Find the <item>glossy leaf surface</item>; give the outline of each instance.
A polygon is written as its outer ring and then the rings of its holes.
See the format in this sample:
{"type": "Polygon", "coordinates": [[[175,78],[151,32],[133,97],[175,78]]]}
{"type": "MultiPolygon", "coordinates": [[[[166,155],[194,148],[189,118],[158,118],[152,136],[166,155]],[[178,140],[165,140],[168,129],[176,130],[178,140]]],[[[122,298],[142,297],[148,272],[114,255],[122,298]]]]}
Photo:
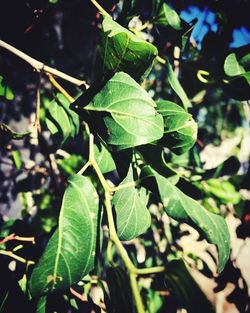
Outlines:
{"type": "Polygon", "coordinates": [[[163,26],[169,26],[177,30],[180,30],[181,28],[181,20],[179,16],[176,12],[175,10],[174,10],[169,6],[165,3],[163,3],[160,10],[159,14],[156,21],[156,24],[163,26]]]}
{"type": "Polygon", "coordinates": [[[127,74],[122,72],[119,72],[112,77],[98,94],[93,99],[91,103],[84,107],[85,110],[106,113],[104,121],[109,133],[108,143],[116,146],[119,150],[152,142],[162,137],[163,133],[163,119],[161,115],[157,113],[154,107],[156,106],[155,102],[151,99],[147,92],[127,74]]]}
{"type": "Polygon", "coordinates": [[[160,142],[163,146],[167,147],[172,151],[177,154],[182,154],[189,150],[194,144],[197,138],[197,125],[193,119],[191,114],[188,113],[182,108],[178,105],[169,101],[161,100],[157,102],[157,111],[163,116],[164,122],[164,135],[160,142]]]}
{"type": "Polygon", "coordinates": [[[144,40],[139,38],[134,34],[114,21],[109,17],[105,16],[103,22],[102,27],[101,42],[100,53],[103,65],[103,72],[110,72],[114,73],[120,71],[128,72],[135,80],[140,80],[141,76],[145,76],[151,68],[153,61],[158,53],[157,48],[144,40]]]}
{"type": "Polygon", "coordinates": [[[209,212],[196,201],[185,194],[175,186],[170,183],[168,179],[154,172],[164,209],[168,215],[178,221],[187,223],[197,229],[206,239],[210,243],[216,245],[218,252],[218,272],[222,271],[228,259],[230,252],[230,238],[228,229],[225,220],[220,216],[209,212]]]}
{"type": "MultiPolygon", "coordinates": [[[[116,192],[112,202],[115,208],[116,214],[116,218],[117,232],[120,239],[125,241],[135,238],[141,234],[145,232],[150,225],[151,221],[151,217],[146,205],[147,205],[148,199],[143,189],[139,192],[134,186],[130,186],[132,187],[127,187],[116,192]]],[[[132,168],[130,168],[127,176],[120,185],[134,181],[133,176],[132,168]]]]}
{"type": "MultiPolygon", "coordinates": [[[[242,65],[238,61],[235,53],[230,53],[226,58],[224,64],[224,68],[226,75],[227,75],[231,77],[244,76],[247,81],[250,85],[250,72],[247,72],[242,65]]],[[[249,56],[250,54],[249,54],[245,56],[244,59],[249,59],[249,56]]],[[[243,63],[244,65],[244,62],[243,63]]]]}
{"type": "Polygon", "coordinates": [[[69,185],[64,194],[59,220],[58,228],[49,241],[45,251],[32,273],[30,284],[30,291],[33,296],[39,296],[57,290],[64,290],[68,288],[73,284],[76,283],[93,268],[94,264],[97,236],[98,222],[98,196],[92,183],[88,178],[78,175],[72,175],[69,179],[69,185]]]}

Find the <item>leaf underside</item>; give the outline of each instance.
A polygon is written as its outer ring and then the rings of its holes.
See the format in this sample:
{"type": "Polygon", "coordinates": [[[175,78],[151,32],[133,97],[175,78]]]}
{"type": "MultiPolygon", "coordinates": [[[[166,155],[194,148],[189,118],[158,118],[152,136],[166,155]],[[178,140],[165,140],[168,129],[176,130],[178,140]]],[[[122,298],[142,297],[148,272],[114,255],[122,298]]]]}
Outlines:
{"type": "MultiPolygon", "coordinates": [[[[135,238],[143,233],[147,230],[151,223],[151,217],[146,205],[147,205],[148,199],[143,189],[139,192],[134,186],[130,187],[127,187],[116,192],[112,202],[115,208],[116,214],[117,233],[120,239],[126,241],[135,238]]],[[[121,185],[125,183],[133,182],[133,175],[132,168],[130,168],[127,177],[122,181],[121,185]]]]}
{"type": "Polygon", "coordinates": [[[53,137],[55,142],[61,147],[65,144],[70,140],[74,139],[78,133],[80,128],[79,116],[75,112],[69,108],[69,101],[61,94],[57,94],[56,99],[52,101],[49,105],[47,109],[45,122],[53,137]]]}
{"type": "Polygon", "coordinates": [[[218,271],[221,272],[225,266],[230,254],[230,235],[225,220],[220,216],[209,212],[196,201],[185,194],[175,186],[170,183],[168,179],[154,172],[164,209],[168,215],[178,221],[187,223],[197,229],[206,239],[210,243],[216,245],[218,252],[218,271]]]}
{"type": "Polygon", "coordinates": [[[161,100],[157,102],[157,112],[161,114],[164,120],[164,135],[160,142],[163,146],[167,147],[176,154],[182,154],[189,150],[195,144],[197,137],[197,125],[193,119],[191,115],[178,105],[169,101],[161,100]]]}

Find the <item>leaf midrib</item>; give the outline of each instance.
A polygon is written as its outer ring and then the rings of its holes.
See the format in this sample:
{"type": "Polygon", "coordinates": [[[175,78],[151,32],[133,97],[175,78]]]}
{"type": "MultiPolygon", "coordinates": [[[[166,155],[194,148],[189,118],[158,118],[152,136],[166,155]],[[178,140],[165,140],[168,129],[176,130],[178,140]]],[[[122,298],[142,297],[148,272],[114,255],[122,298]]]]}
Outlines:
{"type": "MultiPolygon", "coordinates": [[[[191,220],[194,221],[192,217],[190,215],[186,210],[181,198],[179,194],[181,192],[174,188],[172,188],[172,189],[177,196],[181,204],[183,209],[191,220]]],[[[197,205],[201,207],[203,211],[213,225],[216,230],[217,228],[217,227],[213,220],[211,218],[207,211],[200,206],[198,202],[197,205]]],[[[216,240],[217,244],[216,242],[217,248],[220,242],[222,238],[223,239],[221,235],[221,232],[218,232],[218,236],[220,237],[220,240],[216,240]]],[[[198,224],[196,224],[199,228],[203,231],[200,227],[200,225],[198,224]]],[[[189,197],[184,194],[183,193],[184,197],[189,197]]],[[[220,256],[220,249],[218,249],[219,253],[220,256]]],[[[225,253],[224,247],[223,250],[225,253]]]]}
{"type": "MultiPolygon", "coordinates": [[[[57,278],[58,266],[60,254],[65,259],[62,253],[61,254],[62,242],[62,236],[63,232],[62,227],[62,222],[64,210],[65,206],[64,206],[66,195],[63,198],[62,205],[62,209],[60,213],[59,219],[58,230],[58,243],[56,255],[54,268],[53,275],[53,280],[52,289],[54,289],[57,282],[57,278]]],[[[74,181],[69,181],[70,184],[79,192],[80,196],[83,200],[83,201],[86,205],[87,211],[91,225],[92,231],[92,235],[94,232],[94,227],[90,212],[89,206],[87,201],[86,201],[85,197],[83,197],[81,192],[79,188],[72,182],[74,181]]],[[[89,258],[90,260],[91,252],[89,255],[83,272],[85,271],[89,263],[89,258]]],[[[89,251],[92,251],[93,247],[93,236],[91,236],[91,250],[89,251]]],[[[65,260],[65,264],[69,265],[67,263],[65,260]]]]}
{"type": "MultiPolygon", "coordinates": [[[[112,105],[113,106],[120,103],[130,101],[134,101],[139,100],[147,103],[151,110],[152,108],[152,111],[154,107],[150,101],[150,100],[143,98],[143,99],[139,97],[131,97],[129,98],[119,99],[111,103],[107,104],[107,106],[103,107],[105,106],[98,107],[93,104],[94,105],[86,106],[85,108],[86,110],[99,111],[105,111],[110,113],[115,112],[113,113],[128,114],[127,112],[123,111],[119,112],[121,111],[112,110],[112,105]],[[109,109],[110,107],[111,109],[109,109]]],[[[149,115],[147,116],[153,116],[153,114],[149,115]]],[[[137,117],[137,115],[133,115],[136,117],[137,117]]]]}
{"type": "Polygon", "coordinates": [[[88,256],[86,264],[83,270],[82,269],[82,273],[84,273],[89,264],[91,255],[92,254],[93,246],[93,242],[94,244],[93,239],[94,229],[94,225],[91,215],[91,211],[89,205],[87,201],[80,191],[80,190],[77,185],[76,185],[72,182],[71,182],[78,191],[80,193],[80,197],[82,198],[86,205],[87,213],[88,213],[91,226],[92,231],[91,238],[91,242],[90,246],[91,246],[90,252],[88,256]]]}

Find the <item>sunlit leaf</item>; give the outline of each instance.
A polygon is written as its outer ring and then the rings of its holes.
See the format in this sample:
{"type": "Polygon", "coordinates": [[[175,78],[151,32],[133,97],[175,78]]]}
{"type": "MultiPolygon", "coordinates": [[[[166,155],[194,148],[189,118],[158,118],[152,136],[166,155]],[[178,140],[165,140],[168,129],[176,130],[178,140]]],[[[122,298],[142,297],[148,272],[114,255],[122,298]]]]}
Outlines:
{"type": "Polygon", "coordinates": [[[110,153],[105,147],[102,143],[100,143],[94,145],[94,151],[95,159],[102,173],[104,173],[104,174],[112,171],[115,170],[116,167],[113,159],[110,153]]]}
{"type": "Polygon", "coordinates": [[[174,10],[169,6],[165,3],[164,2],[162,6],[156,20],[156,24],[163,26],[169,26],[177,30],[180,30],[181,28],[181,20],[179,16],[176,12],[175,10],[174,10]]]}
{"type": "Polygon", "coordinates": [[[177,154],[182,154],[189,150],[194,144],[197,138],[197,125],[193,119],[191,114],[187,113],[183,108],[172,102],[163,100],[157,101],[157,111],[163,116],[164,122],[164,135],[160,141],[163,146],[168,147],[172,151],[177,154]]]}
{"type": "Polygon", "coordinates": [[[13,150],[11,154],[13,159],[13,162],[16,168],[16,169],[20,170],[22,167],[23,162],[22,161],[21,152],[18,150],[13,150]]]}
{"type": "MultiPolygon", "coordinates": [[[[138,190],[133,186],[127,187],[116,192],[112,202],[115,208],[116,214],[116,218],[117,232],[120,239],[125,241],[130,240],[138,236],[143,233],[147,230],[151,223],[151,219],[150,214],[147,208],[148,197],[147,196],[144,189],[138,190]]],[[[133,173],[132,168],[130,168],[127,176],[120,185],[128,183],[133,182],[133,173]]]]}
{"type": "Polygon", "coordinates": [[[124,28],[107,16],[105,16],[102,25],[101,42],[100,53],[103,64],[103,72],[111,72],[113,73],[123,71],[131,75],[134,79],[139,80],[146,75],[152,67],[152,63],[158,53],[156,47],[142,39],[139,38],[131,32],[124,28]]]}
{"type": "Polygon", "coordinates": [[[190,197],[186,195],[179,189],[177,187],[170,183],[168,179],[154,172],[164,209],[168,215],[178,221],[187,223],[195,228],[206,238],[209,243],[216,245],[218,252],[218,271],[221,272],[225,266],[230,253],[230,238],[228,229],[225,220],[220,216],[209,212],[196,201],[190,197]]]}
{"type": "Polygon", "coordinates": [[[235,187],[228,181],[213,178],[208,180],[202,184],[202,186],[206,191],[212,194],[216,197],[222,200],[223,202],[228,203],[236,204],[240,203],[241,197],[240,193],[236,191],[235,187]]]}
{"type": "Polygon", "coordinates": [[[92,183],[88,178],[78,175],[74,175],[69,178],[69,185],[64,194],[59,220],[58,228],[49,241],[47,246],[43,255],[34,269],[30,281],[30,291],[33,297],[43,295],[56,290],[64,290],[68,288],[73,284],[77,283],[82,277],[90,272],[94,265],[98,226],[98,196],[92,183]]]}
{"type": "Polygon", "coordinates": [[[115,146],[119,150],[144,144],[154,141],[162,137],[163,133],[163,119],[161,115],[156,112],[155,107],[156,105],[147,92],[127,74],[119,71],[106,84],[103,88],[93,99],[91,103],[83,108],[89,112],[94,111],[104,113],[104,122],[107,128],[108,134],[108,143],[115,146]]]}
{"type": "MultiPolygon", "coordinates": [[[[245,78],[249,85],[250,85],[250,72],[245,70],[243,66],[241,65],[240,65],[239,61],[238,61],[235,53],[230,53],[226,58],[224,64],[224,68],[225,74],[231,77],[236,77],[241,76],[245,78]]],[[[248,59],[247,55],[246,54],[245,58],[248,59]]],[[[243,63],[244,65],[244,62],[243,63]]]]}

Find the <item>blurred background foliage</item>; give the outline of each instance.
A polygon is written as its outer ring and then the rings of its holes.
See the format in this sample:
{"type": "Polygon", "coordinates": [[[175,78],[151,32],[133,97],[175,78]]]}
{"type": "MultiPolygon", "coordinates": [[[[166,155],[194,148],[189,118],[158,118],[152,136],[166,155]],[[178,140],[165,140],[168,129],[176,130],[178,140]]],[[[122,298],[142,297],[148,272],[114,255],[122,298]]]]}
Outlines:
{"type": "MultiPolygon", "coordinates": [[[[133,30],[140,36],[157,46],[160,57],[168,57],[192,105],[191,112],[199,126],[197,142],[191,150],[179,156],[165,152],[163,162],[183,176],[177,184],[185,193],[200,201],[209,211],[226,216],[232,235],[232,257],[222,275],[214,280],[214,257],[208,247],[199,247],[200,239],[188,229],[171,220],[162,220],[156,210],[152,208],[153,223],[150,231],[139,240],[127,247],[135,263],[151,266],[155,259],[169,258],[181,254],[194,268],[198,266],[203,275],[213,281],[207,297],[222,308],[222,312],[249,312],[249,280],[241,273],[249,271],[238,258],[249,242],[250,230],[250,198],[249,191],[250,179],[249,156],[249,108],[250,90],[249,86],[250,50],[249,0],[167,1],[168,5],[180,15],[172,20],[160,9],[164,0],[133,0],[116,1],[106,0],[100,2],[107,11],[112,13],[120,24],[133,30]],[[222,305],[214,293],[225,289],[229,286],[230,292],[226,292],[222,305]],[[209,251],[205,257],[203,251],[209,251]]],[[[81,131],[74,141],[61,147],[49,132],[49,121],[48,106],[57,93],[45,75],[39,75],[27,64],[5,50],[0,49],[0,181],[0,238],[12,233],[24,236],[37,236],[37,243],[35,247],[28,244],[19,252],[22,257],[37,260],[57,223],[62,195],[69,175],[79,170],[87,159],[88,152],[85,135],[81,131]],[[41,92],[41,108],[40,117],[42,132],[39,142],[31,135],[36,103],[36,90],[39,85],[41,92]]],[[[88,0],[29,0],[9,0],[1,2],[0,19],[0,38],[37,59],[64,72],[90,83],[94,81],[99,70],[97,48],[99,40],[100,16],[88,0]]],[[[184,306],[191,312],[196,312],[189,302],[191,295],[186,295],[190,280],[182,264],[174,264],[172,276],[177,274],[180,284],[187,287],[185,291],[179,289],[170,273],[167,282],[170,292],[165,292],[161,281],[156,279],[150,289],[144,288],[144,300],[151,305],[150,312],[176,312],[179,307],[184,306]]],[[[0,260],[1,290],[1,304],[9,293],[15,293],[25,312],[33,312],[27,299],[21,291],[20,282],[26,270],[22,264],[16,263],[16,271],[10,270],[9,259],[1,255],[0,260]]],[[[143,85],[155,100],[163,99],[181,103],[180,99],[171,87],[170,74],[167,65],[156,62],[143,85]]],[[[100,311],[89,297],[85,304],[75,301],[74,305],[71,294],[56,297],[52,306],[61,308],[61,312],[75,312],[76,308],[82,312],[100,311]]],[[[108,152],[97,146],[97,153],[101,166],[109,173],[115,166],[106,162],[108,152]]],[[[74,97],[84,90],[62,81],[63,87],[74,97]]],[[[119,271],[110,275],[110,284],[124,274],[119,271]]],[[[7,312],[16,312],[10,299],[7,312]]],[[[196,273],[197,282],[204,283],[203,278],[196,273]]],[[[115,181],[117,177],[113,174],[106,174],[115,181]]],[[[154,163],[159,162],[154,152],[154,163]]]]}

